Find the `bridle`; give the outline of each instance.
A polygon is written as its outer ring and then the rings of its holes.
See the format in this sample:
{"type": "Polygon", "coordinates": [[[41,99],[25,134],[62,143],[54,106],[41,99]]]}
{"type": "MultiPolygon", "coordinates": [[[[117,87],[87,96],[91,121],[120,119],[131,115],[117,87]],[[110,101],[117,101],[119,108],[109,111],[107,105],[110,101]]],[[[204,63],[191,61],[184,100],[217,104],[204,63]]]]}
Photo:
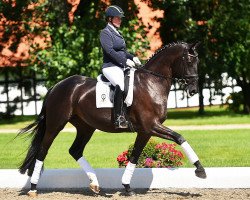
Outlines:
{"type": "Polygon", "coordinates": [[[188,48],[185,48],[183,54],[182,58],[182,62],[186,62],[186,63],[183,68],[183,72],[180,79],[182,80],[180,81],[183,81],[186,86],[188,80],[191,78],[197,80],[198,80],[198,74],[192,74],[188,75],[187,73],[187,69],[191,64],[192,66],[192,63],[190,59],[191,57],[196,58],[198,57],[198,53],[197,55],[196,51],[194,55],[189,53],[187,49],[188,48]]]}
{"type": "Polygon", "coordinates": [[[147,69],[143,66],[142,66],[136,69],[142,70],[150,74],[166,80],[173,80],[185,85],[187,85],[189,79],[191,78],[197,80],[198,80],[198,75],[196,74],[192,74],[188,75],[186,74],[188,65],[189,65],[193,62],[190,61],[190,57],[197,58],[198,56],[198,54],[196,52],[194,55],[189,53],[188,52],[187,48],[185,48],[182,57],[182,63],[185,62],[187,62],[186,63],[183,68],[181,77],[172,77],[166,76],[161,74],[147,69]]]}

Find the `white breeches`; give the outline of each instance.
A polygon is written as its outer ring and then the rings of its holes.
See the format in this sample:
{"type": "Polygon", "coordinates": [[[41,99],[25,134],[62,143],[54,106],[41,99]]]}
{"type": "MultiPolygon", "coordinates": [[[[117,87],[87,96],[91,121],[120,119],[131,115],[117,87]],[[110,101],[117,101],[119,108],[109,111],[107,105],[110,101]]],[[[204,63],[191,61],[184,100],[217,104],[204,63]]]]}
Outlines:
{"type": "Polygon", "coordinates": [[[113,86],[119,85],[121,90],[124,91],[124,73],[123,69],[119,68],[121,67],[116,66],[112,66],[112,67],[103,68],[102,71],[105,77],[110,81],[113,86]]]}

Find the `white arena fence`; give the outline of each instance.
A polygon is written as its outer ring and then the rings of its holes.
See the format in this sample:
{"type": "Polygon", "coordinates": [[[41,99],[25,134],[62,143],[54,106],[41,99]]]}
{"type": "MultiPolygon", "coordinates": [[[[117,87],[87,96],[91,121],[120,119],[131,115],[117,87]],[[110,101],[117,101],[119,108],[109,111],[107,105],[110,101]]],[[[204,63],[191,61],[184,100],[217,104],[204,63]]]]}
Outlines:
{"type": "MultiPolygon", "coordinates": [[[[31,73],[29,77],[25,77],[22,74],[22,70],[18,69],[12,69],[17,71],[19,75],[18,78],[16,78],[7,70],[0,74],[0,112],[6,112],[6,108],[9,106],[17,106],[17,110],[13,113],[16,115],[36,115],[40,112],[42,105],[42,97],[44,97],[47,91],[46,87],[44,86],[46,81],[34,73],[31,73]]],[[[207,82],[203,90],[204,101],[204,105],[218,105],[225,104],[228,96],[233,92],[237,92],[242,89],[236,85],[236,81],[224,74],[222,80],[223,89],[220,92],[220,94],[214,95],[215,89],[215,84],[207,82]]],[[[190,107],[199,106],[199,95],[197,94],[190,98],[188,98],[186,92],[183,91],[177,83],[174,83],[171,88],[168,100],[168,108],[173,108],[190,107]]]]}
{"type": "MultiPolygon", "coordinates": [[[[151,189],[156,188],[250,188],[250,167],[224,167],[222,168],[206,168],[207,175],[207,179],[201,179],[195,176],[194,172],[195,168],[174,168],[170,169],[166,168],[136,168],[131,181],[131,188],[147,188],[151,189]]],[[[45,169],[45,170],[38,184],[38,189],[69,188],[73,189],[82,188],[86,188],[90,185],[87,177],[81,169],[45,169]]],[[[2,169],[0,172],[0,188],[17,188],[24,189],[30,187],[29,177],[26,175],[21,175],[18,170],[8,169],[2,169]]],[[[103,168],[104,169],[96,169],[97,175],[101,188],[108,188],[112,189],[119,188],[124,188],[121,184],[121,178],[125,168],[111,168],[107,169],[103,168]]]]}

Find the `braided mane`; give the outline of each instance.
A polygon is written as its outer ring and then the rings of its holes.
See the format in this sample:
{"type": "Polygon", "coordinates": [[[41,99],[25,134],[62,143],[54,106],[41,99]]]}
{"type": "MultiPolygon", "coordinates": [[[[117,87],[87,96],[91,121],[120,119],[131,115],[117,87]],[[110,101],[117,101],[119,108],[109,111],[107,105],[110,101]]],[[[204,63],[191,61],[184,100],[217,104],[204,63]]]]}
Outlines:
{"type": "Polygon", "coordinates": [[[166,45],[159,49],[148,59],[144,65],[144,66],[150,61],[153,59],[159,54],[164,51],[164,50],[177,45],[186,45],[187,43],[180,41],[176,41],[178,42],[174,42],[166,45]]]}

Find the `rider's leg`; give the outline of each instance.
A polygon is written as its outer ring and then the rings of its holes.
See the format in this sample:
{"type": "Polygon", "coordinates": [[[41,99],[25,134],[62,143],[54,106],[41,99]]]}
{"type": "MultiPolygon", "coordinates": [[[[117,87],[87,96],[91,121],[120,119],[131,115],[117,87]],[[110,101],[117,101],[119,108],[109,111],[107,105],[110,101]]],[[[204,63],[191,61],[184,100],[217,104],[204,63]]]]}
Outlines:
{"type": "Polygon", "coordinates": [[[115,124],[116,128],[126,128],[128,127],[126,119],[124,113],[124,101],[123,103],[124,97],[123,93],[124,89],[124,73],[122,69],[118,67],[109,67],[103,69],[103,73],[108,80],[115,86],[114,99],[114,114],[115,124]]]}
{"type": "Polygon", "coordinates": [[[120,85],[116,85],[114,95],[114,114],[115,124],[116,128],[127,128],[128,126],[128,124],[125,117],[124,104],[123,99],[124,101],[123,93],[119,86],[120,85]]]}
{"type": "Polygon", "coordinates": [[[107,67],[102,69],[102,71],[105,77],[110,81],[113,86],[119,85],[121,90],[124,91],[124,73],[123,69],[120,69],[122,68],[115,66],[111,66],[113,67],[107,67]]]}

